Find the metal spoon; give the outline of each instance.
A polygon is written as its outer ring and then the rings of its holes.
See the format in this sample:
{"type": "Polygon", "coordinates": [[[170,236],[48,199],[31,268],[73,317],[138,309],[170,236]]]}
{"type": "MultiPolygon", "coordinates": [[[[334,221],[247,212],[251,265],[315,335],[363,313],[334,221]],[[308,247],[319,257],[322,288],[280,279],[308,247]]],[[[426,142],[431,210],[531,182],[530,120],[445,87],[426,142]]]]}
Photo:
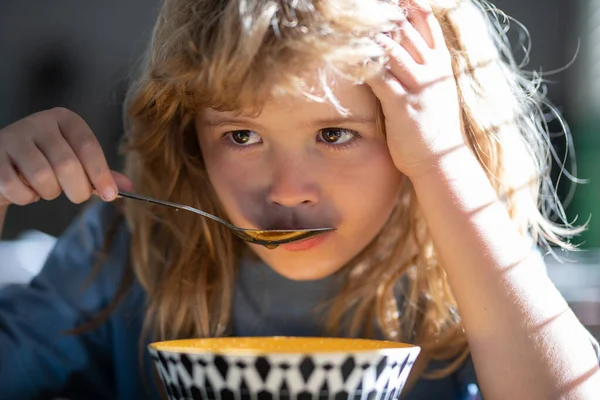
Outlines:
{"type": "Polygon", "coordinates": [[[250,243],[262,245],[269,249],[274,249],[280,245],[310,238],[335,230],[335,228],[325,228],[292,230],[268,230],[246,229],[240,228],[224,220],[213,215],[192,207],[175,203],[128,192],[120,191],[117,193],[121,197],[149,202],[155,204],[167,206],[192,212],[211,219],[224,225],[232,231],[238,237],[250,243]]]}

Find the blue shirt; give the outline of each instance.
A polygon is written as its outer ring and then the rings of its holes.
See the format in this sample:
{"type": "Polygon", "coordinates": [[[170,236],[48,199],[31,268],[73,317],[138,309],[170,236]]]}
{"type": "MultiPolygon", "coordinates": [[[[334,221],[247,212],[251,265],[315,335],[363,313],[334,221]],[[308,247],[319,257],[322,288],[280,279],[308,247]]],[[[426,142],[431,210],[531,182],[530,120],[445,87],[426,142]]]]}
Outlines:
{"type": "MultiPolygon", "coordinates": [[[[139,358],[139,342],[145,308],[146,294],[136,281],[104,324],[95,329],[79,335],[69,335],[64,333],[95,316],[114,298],[124,273],[130,238],[126,224],[120,224],[112,247],[96,278],[85,286],[99,251],[102,247],[107,226],[114,217],[115,211],[111,205],[99,203],[91,205],[69,228],[58,241],[41,272],[27,285],[11,285],[0,290],[0,400],[45,399],[59,396],[74,399],[113,399],[120,400],[143,399],[159,399],[153,378],[151,361],[144,346],[142,365],[139,358]]],[[[307,282],[288,280],[264,264],[257,262],[243,262],[240,268],[234,294],[233,335],[240,336],[291,335],[296,336],[321,336],[322,329],[314,315],[314,306],[335,293],[335,277],[307,282]]],[[[446,378],[433,380],[421,379],[404,398],[408,400],[431,399],[480,399],[475,372],[471,360],[467,359],[462,367],[446,378]]],[[[1,268],[10,268],[10,260],[2,260],[1,268]]],[[[438,363],[431,367],[438,368],[444,364],[438,363]]]]}

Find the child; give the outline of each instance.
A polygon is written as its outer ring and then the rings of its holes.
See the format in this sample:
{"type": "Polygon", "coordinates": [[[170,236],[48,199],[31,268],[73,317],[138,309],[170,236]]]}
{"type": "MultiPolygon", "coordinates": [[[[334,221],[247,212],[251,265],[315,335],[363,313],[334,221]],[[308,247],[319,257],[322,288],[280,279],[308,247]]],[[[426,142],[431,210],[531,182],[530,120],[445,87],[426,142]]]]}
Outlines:
{"type": "Polygon", "coordinates": [[[546,139],[540,107],[544,99],[517,71],[498,22],[484,17],[485,4],[469,0],[404,0],[400,5],[377,0],[228,0],[165,0],[161,10],[145,62],[127,100],[127,176],[109,170],[100,147],[85,122],[68,110],[56,109],[35,114],[0,131],[0,195],[9,203],[23,205],[65,193],[74,203],[87,200],[94,187],[106,202],[114,200],[117,187],[196,207],[248,228],[291,228],[336,227],[335,233],[270,250],[241,242],[219,224],[187,213],[127,200],[93,204],[61,238],[42,271],[28,286],[11,286],[0,291],[0,398],[15,400],[58,395],[90,399],[132,399],[153,396],[144,391],[143,378],[152,374],[144,345],[153,340],[224,335],[329,335],[369,337],[417,343],[423,350],[403,397],[407,399],[489,399],[588,398],[600,392],[596,345],[546,275],[542,259],[531,241],[570,247],[565,239],[579,229],[550,222],[548,210],[560,208],[550,195],[546,139]]]}

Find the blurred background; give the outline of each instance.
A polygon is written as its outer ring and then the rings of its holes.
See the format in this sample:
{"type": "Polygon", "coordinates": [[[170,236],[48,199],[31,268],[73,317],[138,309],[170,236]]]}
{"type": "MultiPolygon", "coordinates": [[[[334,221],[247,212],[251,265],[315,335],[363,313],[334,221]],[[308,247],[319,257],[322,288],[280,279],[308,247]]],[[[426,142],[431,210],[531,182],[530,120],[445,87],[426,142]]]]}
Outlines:
{"type": "MultiPolygon", "coordinates": [[[[158,10],[159,0],[107,0],[95,2],[71,0],[37,1],[29,0],[3,0],[0,6],[0,126],[5,126],[31,113],[57,106],[67,107],[84,118],[98,137],[113,169],[119,169],[122,161],[116,152],[121,132],[121,104],[131,69],[145,48],[158,10]]],[[[577,158],[577,177],[590,180],[586,185],[578,185],[574,197],[569,201],[567,212],[570,218],[582,222],[591,217],[589,230],[578,241],[588,251],[569,257],[577,262],[562,265],[548,259],[551,276],[587,325],[600,332],[600,257],[595,249],[600,245],[600,153],[600,0],[498,0],[493,3],[528,28],[532,43],[529,63],[526,69],[544,72],[562,69],[569,65],[565,71],[548,76],[548,96],[559,108],[571,126],[577,158]]],[[[53,236],[60,235],[81,207],[69,203],[64,196],[52,202],[41,202],[32,206],[11,208],[4,228],[3,241],[11,241],[30,230],[38,230],[53,236]]],[[[571,184],[563,178],[558,188],[561,197],[568,201],[571,184]]],[[[557,137],[554,143],[560,156],[567,146],[563,137],[557,137]]],[[[520,38],[513,34],[513,42],[517,43],[520,38]]],[[[517,57],[522,58],[525,53],[517,51],[517,57]]],[[[5,267],[0,257],[0,271],[5,267]]],[[[560,127],[550,125],[559,132],[560,127]]]]}

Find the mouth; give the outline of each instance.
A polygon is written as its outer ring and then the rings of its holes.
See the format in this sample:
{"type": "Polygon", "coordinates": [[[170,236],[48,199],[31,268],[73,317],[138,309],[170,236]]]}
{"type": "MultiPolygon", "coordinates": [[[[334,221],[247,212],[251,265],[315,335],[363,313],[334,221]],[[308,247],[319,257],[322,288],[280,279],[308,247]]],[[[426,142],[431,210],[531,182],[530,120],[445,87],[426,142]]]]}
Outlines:
{"type": "Polygon", "coordinates": [[[306,239],[288,243],[280,245],[279,248],[286,251],[297,252],[303,251],[307,251],[313,249],[327,241],[334,231],[330,231],[317,236],[306,239]]]}

